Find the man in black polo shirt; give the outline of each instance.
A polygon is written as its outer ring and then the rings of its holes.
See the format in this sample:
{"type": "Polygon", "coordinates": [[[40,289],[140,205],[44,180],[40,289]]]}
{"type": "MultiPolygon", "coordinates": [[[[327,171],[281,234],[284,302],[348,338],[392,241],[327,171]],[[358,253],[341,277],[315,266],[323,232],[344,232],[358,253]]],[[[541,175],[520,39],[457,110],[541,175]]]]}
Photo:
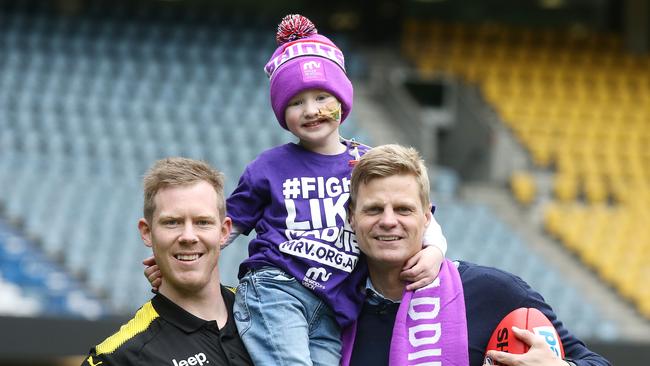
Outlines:
{"type": "Polygon", "coordinates": [[[239,337],[232,313],[234,293],[220,284],[218,266],[220,247],[228,238],[232,224],[230,219],[226,217],[223,190],[223,175],[203,162],[182,158],[170,158],[157,161],[144,178],[144,218],[139,220],[138,227],[145,245],[151,247],[157,264],[164,279],[157,294],[140,308],[132,319],[117,332],[92,349],[83,366],[134,365],[171,365],[176,366],[215,365],[253,365],[239,337]]]}

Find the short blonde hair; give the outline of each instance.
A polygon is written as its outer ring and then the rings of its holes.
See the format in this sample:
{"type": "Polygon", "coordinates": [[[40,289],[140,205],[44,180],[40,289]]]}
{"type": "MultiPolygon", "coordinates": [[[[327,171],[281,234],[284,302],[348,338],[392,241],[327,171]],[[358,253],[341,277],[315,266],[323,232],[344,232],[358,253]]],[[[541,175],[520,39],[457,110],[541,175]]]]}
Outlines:
{"type": "Polygon", "coordinates": [[[168,187],[190,185],[204,181],[210,184],[215,190],[217,194],[217,208],[222,221],[226,216],[226,211],[224,195],[224,175],[205,162],[188,158],[176,157],[170,157],[156,161],[143,178],[144,194],[144,204],[143,211],[145,219],[151,223],[155,209],[155,195],[162,189],[168,187]]]}
{"type": "Polygon", "coordinates": [[[427,170],[423,160],[417,150],[411,147],[406,147],[395,144],[388,144],[376,147],[368,151],[359,161],[352,171],[351,182],[351,189],[349,207],[351,211],[354,209],[360,185],[369,183],[372,179],[390,177],[396,175],[412,175],[416,178],[419,188],[419,197],[426,212],[430,204],[429,191],[430,188],[427,170]]]}

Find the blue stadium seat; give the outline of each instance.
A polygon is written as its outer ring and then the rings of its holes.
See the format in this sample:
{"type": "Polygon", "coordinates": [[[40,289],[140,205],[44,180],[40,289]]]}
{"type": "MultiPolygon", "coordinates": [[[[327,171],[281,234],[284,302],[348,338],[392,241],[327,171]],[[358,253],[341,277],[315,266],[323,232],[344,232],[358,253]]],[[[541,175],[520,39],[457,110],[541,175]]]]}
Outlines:
{"type": "Polygon", "coordinates": [[[0,297],[0,314],[4,315],[25,316],[35,316],[39,314],[45,306],[35,298],[27,295],[22,291],[20,287],[15,284],[5,280],[4,280],[0,274],[0,292],[4,295],[0,297]]]}
{"type": "MultiPolygon", "coordinates": [[[[14,306],[10,313],[17,315],[33,315],[82,316],[86,317],[90,315],[68,308],[53,306],[50,300],[64,298],[74,291],[78,292],[82,291],[77,283],[65,272],[61,270],[37,250],[33,245],[16,234],[2,221],[0,221],[0,287],[3,287],[3,300],[6,296],[13,297],[14,306]],[[19,285],[21,290],[12,290],[12,285],[19,285]],[[5,285],[10,280],[11,285],[5,285]]],[[[84,295],[89,301],[94,301],[97,305],[99,310],[95,312],[94,317],[104,316],[107,309],[103,308],[99,301],[88,295],[84,295]]],[[[4,301],[0,301],[0,312],[6,312],[2,309],[4,301]]]]}

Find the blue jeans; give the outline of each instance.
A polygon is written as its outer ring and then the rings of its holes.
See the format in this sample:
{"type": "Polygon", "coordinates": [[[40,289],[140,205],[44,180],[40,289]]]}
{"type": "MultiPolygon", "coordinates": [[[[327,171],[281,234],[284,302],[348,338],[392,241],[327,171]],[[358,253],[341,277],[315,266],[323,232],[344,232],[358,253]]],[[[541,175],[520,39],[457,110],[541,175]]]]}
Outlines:
{"type": "Polygon", "coordinates": [[[295,278],[274,267],[265,267],[249,271],[240,281],[236,294],[234,309],[234,316],[239,333],[255,365],[291,366],[300,365],[318,365],[339,366],[341,355],[340,328],[331,309],[295,278]]]}

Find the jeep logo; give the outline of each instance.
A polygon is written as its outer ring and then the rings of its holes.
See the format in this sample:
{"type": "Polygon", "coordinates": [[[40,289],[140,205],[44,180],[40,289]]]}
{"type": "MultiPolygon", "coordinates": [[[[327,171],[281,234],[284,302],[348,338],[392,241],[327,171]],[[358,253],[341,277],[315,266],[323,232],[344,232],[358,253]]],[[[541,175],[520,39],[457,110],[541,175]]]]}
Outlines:
{"type": "Polygon", "coordinates": [[[176,359],[172,359],[173,365],[176,366],[187,366],[202,365],[210,363],[207,359],[206,355],[203,353],[199,353],[195,355],[190,357],[185,360],[176,361],[176,359]]]}

